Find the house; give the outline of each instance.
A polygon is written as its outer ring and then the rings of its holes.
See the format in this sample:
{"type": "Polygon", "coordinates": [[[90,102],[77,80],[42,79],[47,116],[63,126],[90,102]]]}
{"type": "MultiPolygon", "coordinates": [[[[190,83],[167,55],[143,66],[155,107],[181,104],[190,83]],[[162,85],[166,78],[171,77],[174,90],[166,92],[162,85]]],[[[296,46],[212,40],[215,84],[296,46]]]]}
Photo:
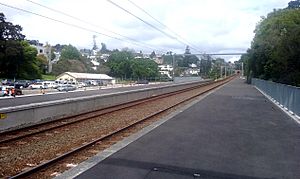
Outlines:
{"type": "Polygon", "coordinates": [[[37,40],[27,40],[28,42],[31,46],[36,48],[38,53],[38,55],[42,54],[46,56],[46,51],[45,53],[46,50],[43,44],[44,43],[39,43],[39,41],[37,40]]]}
{"type": "Polygon", "coordinates": [[[162,75],[167,75],[170,79],[171,77],[171,72],[173,71],[173,67],[170,65],[158,65],[159,71],[162,75]]]}
{"type": "Polygon", "coordinates": [[[78,84],[76,83],[83,82],[92,84],[105,85],[110,84],[114,84],[115,82],[114,78],[111,77],[105,74],[100,74],[84,73],[66,72],[65,72],[56,77],[56,81],[58,81],[60,83],[70,82],[73,83],[78,84]]]}

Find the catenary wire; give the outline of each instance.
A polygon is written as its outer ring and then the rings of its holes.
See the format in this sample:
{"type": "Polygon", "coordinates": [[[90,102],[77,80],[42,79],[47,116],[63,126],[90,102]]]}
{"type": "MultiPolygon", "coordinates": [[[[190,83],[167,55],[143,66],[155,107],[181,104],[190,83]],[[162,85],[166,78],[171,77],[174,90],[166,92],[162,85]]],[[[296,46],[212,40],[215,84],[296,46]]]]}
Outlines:
{"type": "Polygon", "coordinates": [[[121,6],[114,2],[110,0],[106,0],[110,3],[122,10],[136,18],[149,26],[158,31],[162,33],[168,37],[172,39],[176,39],[178,40],[177,38],[167,33],[155,26],[139,17],[134,14],[121,6]]]}
{"type": "MultiPolygon", "coordinates": [[[[66,13],[56,9],[50,7],[42,4],[40,3],[35,2],[31,0],[25,0],[31,3],[47,9],[52,11],[63,15],[76,20],[92,26],[100,28],[106,31],[111,33],[122,37],[128,40],[138,43],[142,44],[143,46],[148,48],[151,49],[155,49],[151,47],[148,44],[141,42],[137,40],[121,34],[113,31],[106,28],[92,23],[82,19],[66,13]]],[[[164,50],[157,50],[162,52],[164,50]]]]}
{"type": "Polygon", "coordinates": [[[150,17],[162,26],[167,29],[174,34],[187,43],[187,45],[188,45],[193,49],[201,53],[202,52],[195,47],[197,46],[193,44],[187,41],[187,40],[177,33],[164,24],[149,13],[144,9],[132,1],[130,0],[128,0],[130,3],[139,9],[150,17]]]}
{"type": "MultiPolygon", "coordinates": [[[[108,35],[94,30],[88,28],[82,27],[78,25],[73,24],[59,20],[53,18],[40,14],[27,10],[13,6],[0,2],[0,5],[4,6],[20,11],[35,15],[40,17],[48,19],[59,23],[73,27],[90,32],[101,35],[114,39],[120,41],[127,42],[129,41],[120,38],[108,35]]],[[[138,47],[140,47],[142,46],[132,42],[129,43],[133,44],[138,47]]],[[[158,49],[152,48],[150,49],[154,50],[156,50],[158,49]]],[[[149,48],[148,46],[147,48],[149,48]]]]}

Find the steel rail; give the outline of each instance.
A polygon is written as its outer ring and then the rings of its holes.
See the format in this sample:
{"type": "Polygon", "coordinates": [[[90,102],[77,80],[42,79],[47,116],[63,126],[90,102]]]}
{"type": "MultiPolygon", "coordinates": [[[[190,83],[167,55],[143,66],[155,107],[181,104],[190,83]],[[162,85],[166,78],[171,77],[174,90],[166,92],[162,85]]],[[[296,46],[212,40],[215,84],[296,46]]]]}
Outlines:
{"type": "Polygon", "coordinates": [[[9,138],[2,140],[0,140],[0,145],[22,139],[28,137],[46,132],[77,123],[93,118],[103,115],[109,114],[110,113],[128,108],[142,104],[147,102],[156,100],[161,98],[165,98],[171,96],[196,89],[200,87],[215,83],[216,82],[208,81],[210,82],[205,82],[193,87],[188,88],[172,92],[159,95],[153,97],[149,97],[144,99],[137,100],[124,103],[109,107],[94,111],[92,111],[76,115],[71,116],[53,121],[45,122],[47,123],[38,124],[19,129],[5,133],[0,134],[0,136],[11,135],[15,135],[12,133],[15,133],[20,132],[18,133],[24,132],[25,134],[14,137],[9,138]],[[104,111],[106,110],[111,110],[109,111],[103,112],[103,113],[85,117],[70,122],[62,123],[61,122],[65,120],[69,120],[73,118],[98,112],[104,111]],[[48,125],[55,125],[55,123],[59,123],[55,126],[49,127],[41,130],[35,129],[39,127],[41,128],[48,125]],[[25,132],[32,130],[33,132],[27,133],[25,132]],[[34,130],[39,130],[37,131],[33,131],[34,130]],[[118,109],[113,109],[116,108],[118,109]]]}
{"type": "Polygon", "coordinates": [[[205,93],[214,89],[224,84],[230,80],[231,79],[226,79],[228,80],[217,81],[221,83],[213,87],[188,98],[169,107],[147,116],[144,118],[129,125],[117,130],[110,133],[106,135],[87,143],[86,144],[74,149],[55,158],[36,166],[26,171],[24,171],[14,176],[10,177],[12,179],[25,177],[37,172],[42,169],[43,169],[69,156],[86,148],[102,140],[109,139],[107,138],[111,137],[116,134],[124,131],[136,125],[145,121],[150,118],[154,117],[170,109],[194,98],[205,93]]]}

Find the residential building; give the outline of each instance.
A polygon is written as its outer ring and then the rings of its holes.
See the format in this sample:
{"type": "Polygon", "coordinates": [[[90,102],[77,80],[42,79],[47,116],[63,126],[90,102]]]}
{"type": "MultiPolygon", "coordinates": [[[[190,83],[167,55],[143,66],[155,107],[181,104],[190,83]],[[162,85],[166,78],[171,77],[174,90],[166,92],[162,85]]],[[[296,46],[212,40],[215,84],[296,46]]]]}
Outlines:
{"type": "Polygon", "coordinates": [[[57,81],[60,83],[64,83],[68,82],[78,84],[76,83],[83,82],[87,82],[95,84],[95,83],[101,85],[114,84],[115,82],[114,78],[111,77],[105,74],[100,74],[84,73],[66,72],[64,73],[63,73],[58,76],[57,77],[56,81],[57,81]]]}
{"type": "Polygon", "coordinates": [[[173,72],[173,67],[170,65],[158,65],[159,71],[162,75],[166,75],[170,78],[172,78],[171,75],[172,70],[173,72]]]}

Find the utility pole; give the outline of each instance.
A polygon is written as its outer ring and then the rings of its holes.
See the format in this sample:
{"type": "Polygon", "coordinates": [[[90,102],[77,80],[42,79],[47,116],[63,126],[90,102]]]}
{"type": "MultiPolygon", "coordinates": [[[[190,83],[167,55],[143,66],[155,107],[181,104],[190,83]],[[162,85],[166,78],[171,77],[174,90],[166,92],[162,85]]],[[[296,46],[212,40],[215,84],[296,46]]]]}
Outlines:
{"type": "Polygon", "coordinates": [[[227,77],[227,73],[226,62],[225,65],[225,79],[227,77]]]}
{"type": "Polygon", "coordinates": [[[243,61],[242,63],[242,70],[241,68],[242,72],[242,76],[244,76],[244,72],[243,61]]]}
{"type": "Polygon", "coordinates": [[[174,80],[175,74],[175,52],[172,56],[172,52],[171,51],[172,59],[172,66],[173,68],[172,73],[173,83],[175,79],[174,80]]]}
{"type": "Polygon", "coordinates": [[[46,51],[46,57],[48,61],[48,73],[51,73],[52,71],[51,55],[51,45],[46,42],[45,53],[46,51]]]}

